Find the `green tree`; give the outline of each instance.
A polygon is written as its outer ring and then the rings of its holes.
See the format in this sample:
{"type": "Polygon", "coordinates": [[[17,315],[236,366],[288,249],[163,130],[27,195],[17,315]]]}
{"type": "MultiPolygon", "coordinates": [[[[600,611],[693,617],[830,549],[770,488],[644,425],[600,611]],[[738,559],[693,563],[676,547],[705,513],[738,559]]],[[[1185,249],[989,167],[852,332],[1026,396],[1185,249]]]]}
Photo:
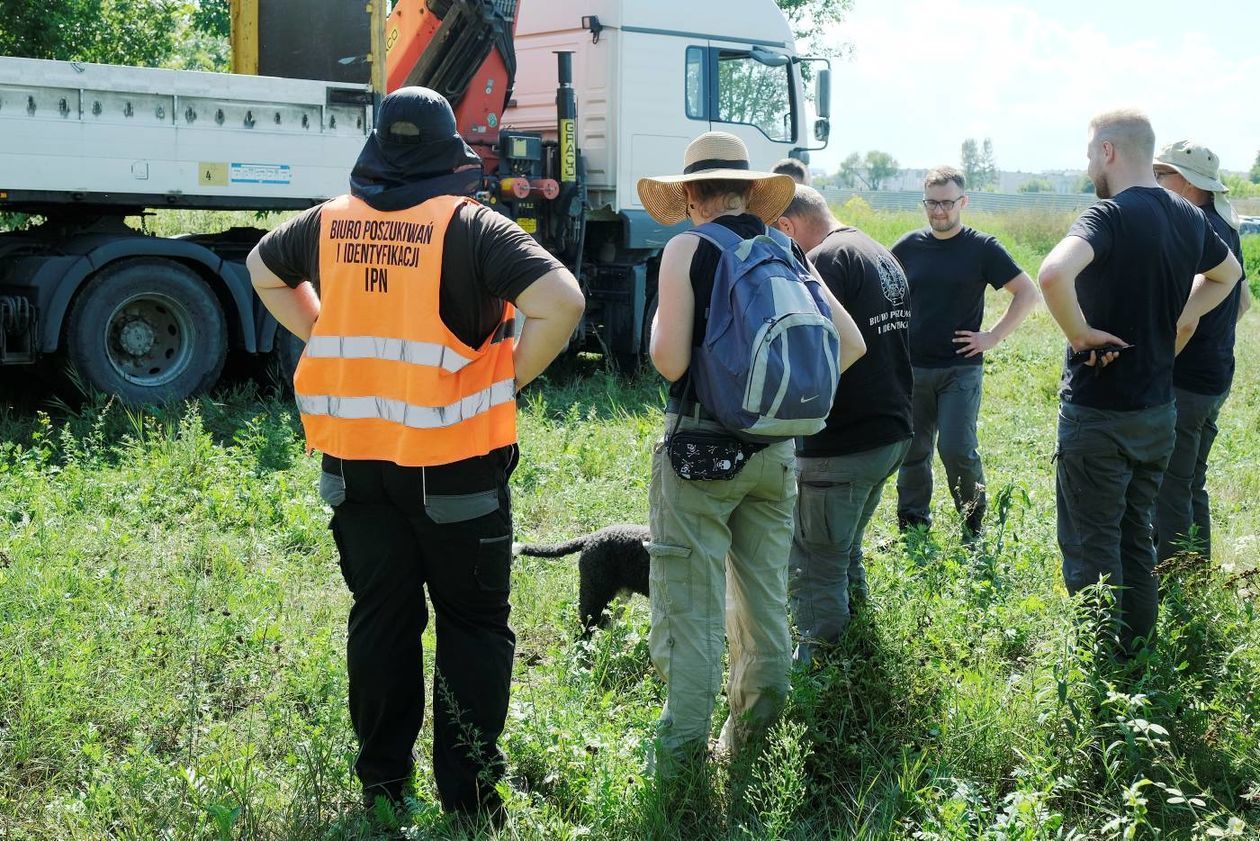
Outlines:
{"type": "Polygon", "coordinates": [[[1253,183],[1260,184],[1260,151],[1258,151],[1255,162],[1250,171],[1250,179],[1253,183]]]}
{"type": "Polygon", "coordinates": [[[960,167],[965,177],[968,190],[984,190],[997,183],[997,171],[991,139],[985,138],[982,146],[973,138],[967,138],[962,142],[960,167]]]}
{"type": "Polygon", "coordinates": [[[836,178],[840,184],[849,188],[856,188],[860,182],[862,186],[868,186],[861,172],[863,164],[861,155],[857,152],[853,152],[842,161],[836,178]]]}
{"type": "Polygon", "coordinates": [[[1239,199],[1260,197],[1260,184],[1254,183],[1247,177],[1239,174],[1229,173],[1221,173],[1221,180],[1229,189],[1228,198],[1233,199],[1239,199]]]}
{"type": "Polygon", "coordinates": [[[167,64],[179,68],[228,72],[231,68],[230,37],[230,0],[196,0],[189,8],[185,27],[174,54],[167,64]]]}
{"type": "Polygon", "coordinates": [[[849,53],[853,47],[851,43],[824,39],[824,29],[826,25],[840,22],[853,5],[853,0],[777,0],[778,5],[791,25],[797,41],[803,43],[807,51],[819,55],[838,57],[849,53]]]}
{"type": "Polygon", "coordinates": [[[983,142],[980,157],[980,162],[982,183],[976,185],[977,189],[995,189],[998,182],[998,172],[991,139],[986,137],[983,142]]]}
{"type": "Polygon", "coordinates": [[[59,0],[53,3],[5,3],[0,30],[0,54],[37,58],[148,66],[161,66],[172,56],[193,6],[186,0],[59,0]]]}
{"type": "Polygon", "coordinates": [[[1054,192],[1054,188],[1050,181],[1046,179],[1034,178],[1025,181],[1018,186],[1017,191],[1021,193],[1031,193],[1054,192]]]}
{"type": "Polygon", "coordinates": [[[896,174],[899,170],[899,163],[889,154],[875,149],[867,153],[864,160],[866,172],[866,180],[871,190],[878,190],[886,179],[896,174]]]}
{"type": "Polygon", "coordinates": [[[1076,181],[1074,185],[1074,191],[1079,193],[1092,194],[1095,192],[1095,187],[1088,175],[1082,174],[1076,181]]]}
{"type": "Polygon", "coordinates": [[[967,138],[962,142],[960,157],[960,166],[963,173],[967,188],[974,188],[980,178],[981,165],[979,147],[974,138],[967,138]]]}
{"type": "Polygon", "coordinates": [[[198,0],[190,15],[190,22],[193,29],[213,37],[230,38],[230,0],[198,0]]]}

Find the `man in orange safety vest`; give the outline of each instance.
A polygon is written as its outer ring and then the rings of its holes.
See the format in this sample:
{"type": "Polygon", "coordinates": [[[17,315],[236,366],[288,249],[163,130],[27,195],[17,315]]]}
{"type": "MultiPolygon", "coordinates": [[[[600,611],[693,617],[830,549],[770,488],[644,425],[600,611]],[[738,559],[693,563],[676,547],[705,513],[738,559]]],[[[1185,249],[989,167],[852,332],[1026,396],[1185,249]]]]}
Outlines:
{"type": "Polygon", "coordinates": [[[361,747],[355,764],[367,806],[382,796],[397,805],[409,788],[424,705],[421,635],[427,624],[426,587],[436,615],[433,767],[443,809],[502,820],[502,803],[494,788],[505,766],[497,741],[506,719],[515,637],[508,624],[512,528],[508,479],[518,459],[514,396],[562,351],[583,311],[584,299],[572,274],[511,220],[467,197],[481,180],[481,158],[459,137],[450,104],[430,89],[409,86],[383,98],[374,129],[351,173],[350,192],[304,212],[265,235],[246,261],[256,290],[275,319],[307,343],[293,379],[308,448],[322,452],[321,496],[333,509],[331,527],[353,603],[348,619],[349,713],[361,747]],[[516,310],[527,319],[517,339],[516,310]]]}

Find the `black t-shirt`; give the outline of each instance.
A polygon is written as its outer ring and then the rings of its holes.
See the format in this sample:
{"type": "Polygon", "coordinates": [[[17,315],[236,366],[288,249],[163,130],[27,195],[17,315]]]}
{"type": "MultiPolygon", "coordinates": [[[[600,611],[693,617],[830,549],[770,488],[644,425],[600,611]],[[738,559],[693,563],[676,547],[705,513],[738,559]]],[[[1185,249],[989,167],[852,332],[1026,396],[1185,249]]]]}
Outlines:
{"type": "MultiPolygon", "coordinates": [[[[721,253],[719,249],[707,240],[697,239],[698,244],[690,266],[689,275],[695,301],[692,342],[693,349],[702,344],[707,327],[709,304],[712,297],[714,279],[721,253]]],[[[737,216],[727,215],[720,216],[712,221],[729,229],[746,240],[766,233],[767,225],[757,215],[745,213],[737,216]]],[[[682,398],[688,378],[685,374],[671,384],[669,395],[674,398],[682,398]]],[[[793,251],[802,264],[806,263],[805,255],[793,241],[793,251]]],[[[688,399],[695,399],[694,389],[688,399]]]]}
{"type": "Polygon", "coordinates": [[[965,226],[951,238],[938,239],[929,228],[908,232],[890,249],[905,270],[915,311],[910,327],[910,348],[912,364],[917,367],[936,368],[982,364],[983,353],[968,357],[957,353],[958,345],[953,342],[957,330],[980,331],[984,312],[985,285],[999,290],[1022,272],[1005,249],[994,237],[965,226]]]}
{"type": "MultiPolygon", "coordinates": [[[[1175,361],[1173,380],[1175,387],[1200,394],[1217,395],[1225,393],[1231,385],[1235,367],[1234,355],[1235,329],[1243,286],[1247,281],[1245,273],[1228,298],[1201,319],[1195,333],[1175,361]]],[[[1239,233],[1217,212],[1213,204],[1209,203],[1201,208],[1215,232],[1222,238],[1241,264],[1243,260],[1239,233]]]]}
{"type": "Polygon", "coordinates": [[[1072,225],[1067,235],[1083,238],[1094,250],[1094,260],[1078,275],[1075,285],[1081,308],[1090,326],[1113,334],[1134,346],[1105,368],[1099,369],[1071,360],[1070,348],[1066,356],[1060,397],[1064,402],[1100,409],[1131,411],[1165,405],[1173,400],[1172,388],[1176,324],[1190,292],[1193,274],[1214,268],[1224,260],[1229,250],[1197,207],[1159,187],[1131,187],[1088,208],[1072,225]]]}
{"type": "Polygon", "coordinates": [[[842,374],[825,430],[797,442],[798,456],[828,456],[858,453],[912,438],[912,374],[909,345],[910,305],[909,288],[901,267],[890,252],[856,228],[844,227],[833,230],[823,242],[808,254],[827,286],[855,320],[866,344],[867,353],[842,374]]]}
{"type": "MultiPolygon", "coordinates": [[[[511,220],[488,207],[464,204],[450,221],[444,240],[439,304],[441,321],[464,343],[476,349],[499,325],[504,300],[512,301],[531,284],[562,264],[511,220]]],[[[308,280],[319,290],[320,213],[324,205],[318,205],[289,220],[264,236],[259,245],[259,254],[266,266],[292,288],[308,280]]]]}

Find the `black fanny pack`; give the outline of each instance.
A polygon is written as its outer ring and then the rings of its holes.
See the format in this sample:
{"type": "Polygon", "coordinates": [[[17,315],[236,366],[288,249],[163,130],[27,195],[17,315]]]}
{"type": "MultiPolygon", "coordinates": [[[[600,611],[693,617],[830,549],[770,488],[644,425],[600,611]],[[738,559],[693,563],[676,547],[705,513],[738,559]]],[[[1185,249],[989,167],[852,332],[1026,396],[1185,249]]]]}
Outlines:
{"type": "Polygon", "coordinates": [[[730,480],[740,472],[754,454],[765,446],[743,442],[724,432],[703,430],[690,430],[680,431],[676,428],[666,439],[671,466],[679,477],[686,480],[730,480]]]}
{"type": "Polygon", "coordinates": [[[690,380],[686,385],[682,398],[670,404],[669,411],[677,411],[677,419],[665,440],[671,465],[677,475],[684,480],[731,480],[747,465],[749,459],[767,445],[746,442],[725,431],[696,429],[679,431],[682,416],[696,411],[698,417],[712,418],[699,404],[687,401],[691,388],[690,380]]]}

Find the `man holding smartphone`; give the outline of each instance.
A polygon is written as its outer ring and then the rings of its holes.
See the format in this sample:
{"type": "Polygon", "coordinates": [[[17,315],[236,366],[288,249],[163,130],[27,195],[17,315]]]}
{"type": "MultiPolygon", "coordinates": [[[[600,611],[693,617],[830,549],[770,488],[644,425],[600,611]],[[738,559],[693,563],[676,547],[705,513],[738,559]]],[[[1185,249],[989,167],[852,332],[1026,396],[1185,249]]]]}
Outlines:
{"type": "Polygon", "coordinates": [[[1087,150],[1088,172],[1100,201],[1085,211],[1044,261],[1038,277],[1048,308],[1070,343],[1060,394],[1056,479],[1057,527],[1066,587],[1071,594],[1101,581],[1113,586],[1121,657],[1131,656],[1154,631],[1159,594],[1151,523],[1156,494],[1174,442],[1173,364],[1175,354],[1202,317],[1227,297],[1242,273],[1237,261],[1197,207],[1157,186],[1152,169],[1155,136],[1147,116],[1135,110],[1115,110],[1092,119],[1087,150]]]}

